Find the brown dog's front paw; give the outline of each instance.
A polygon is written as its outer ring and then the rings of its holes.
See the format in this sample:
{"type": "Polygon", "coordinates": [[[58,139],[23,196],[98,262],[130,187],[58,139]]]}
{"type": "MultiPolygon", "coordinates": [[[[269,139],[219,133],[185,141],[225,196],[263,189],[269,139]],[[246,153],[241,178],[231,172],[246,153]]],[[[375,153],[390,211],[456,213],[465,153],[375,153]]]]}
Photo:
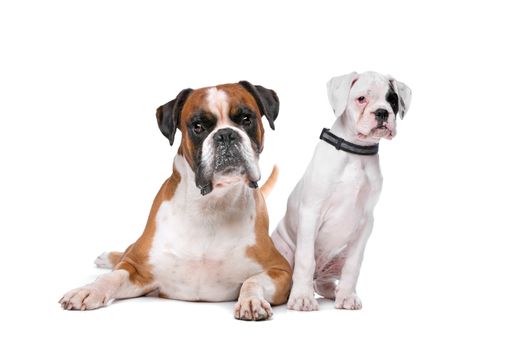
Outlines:
{"type": "Polygon", "coordinates": [[[267,301],[262,298],[254,297],[248,297],[244,298],[240,298],[235,306],[234,311],[234,315],[236,319],[245,320],[253,320],[257,321],[269,319],[273,315],[272,310],[270,305],[267,301]]]}
{"type": "Polygon", "coordinates": [[[87,286],[75,289],[65,294],[59,302],[64,310],[80,310],[82,311],[96,309],[106,305],[108,301],[108,297],[103,293],[94,288],[87,286]]]}

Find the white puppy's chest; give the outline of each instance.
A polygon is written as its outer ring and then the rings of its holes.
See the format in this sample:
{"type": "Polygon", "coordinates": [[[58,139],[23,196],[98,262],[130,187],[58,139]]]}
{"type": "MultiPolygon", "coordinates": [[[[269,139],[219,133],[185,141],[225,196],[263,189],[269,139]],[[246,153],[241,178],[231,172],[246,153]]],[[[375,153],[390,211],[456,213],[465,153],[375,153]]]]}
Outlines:
{"type": "MultiPolygon", "coordinates": [[[[157,227],[150,252],[150,261],[155,279],[158,283],[160,292],[168,298],[187,300],[222,301],[236,299],[241,285],[250,276],[262,270],[261,266],[246,256],[246,247],[255,244],[254,219],[254,213],[250,214],[250,209],[245,215],[228,218],[216,216],[212,212],[208,215],[197,214],[199,210],[183,205],[178,205],[175,200],[171,202],[164,202],[159,209],[156,220],[157,227]]],[[[221,213],[219,209],[215,212],[221,213]]]]}
{"type": "Polygon", "coordinates": [[[362,164],[356,163],[350,163],[344,169],[338,179],[333,182],[331,193],[327,196],[325,208],[325,214],[329,216],[332,212],[336,216],[344,211],[346,218],[348,215],[355,216],[371,213],[378,199],[382,182],[380,175],[375,177],[371,177],[367,170],[362,164]]]}
{"type": "Polygon", "coordinates": [[[363,225],[372,218],[374,208],[378,200],[382,184],[382,179],[378,164],[371,159],[363,161],[350,162],[344,167],[342,172],[332,181],[331,187],[323,206],[320,219],[321,225],[317,235],[316,244],[317,255],[332,256],[356,239],[355,235],[359,234],[363,225]]]}

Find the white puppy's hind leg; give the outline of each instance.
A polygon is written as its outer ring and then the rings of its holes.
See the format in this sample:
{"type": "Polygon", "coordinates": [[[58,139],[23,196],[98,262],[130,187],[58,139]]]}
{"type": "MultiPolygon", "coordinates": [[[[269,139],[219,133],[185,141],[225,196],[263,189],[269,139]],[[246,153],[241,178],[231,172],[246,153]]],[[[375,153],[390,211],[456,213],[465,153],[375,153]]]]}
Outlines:
{"type": "Polygon", "coordinates": [[[282,256],[288,261],[289,265],[293,268],[294,264],[294,252],[295,246],[288,241],[290,240],[284,240],[283,236],[289,237],[290,236],[286,233],[283,234],[282,232],[286,232],[286,228],[285,228],[282,220],[278,225],[274,232],[272,233],[271,238],[275,246],[282,256]]]}
{"type": "Polygon", "coordinates": [[[334,300],[335,298],[336,286],[337,288],[336,283],[334,279],[316,279],[314,282],[314,288],[315,292],[325,298],[334,300]]]}

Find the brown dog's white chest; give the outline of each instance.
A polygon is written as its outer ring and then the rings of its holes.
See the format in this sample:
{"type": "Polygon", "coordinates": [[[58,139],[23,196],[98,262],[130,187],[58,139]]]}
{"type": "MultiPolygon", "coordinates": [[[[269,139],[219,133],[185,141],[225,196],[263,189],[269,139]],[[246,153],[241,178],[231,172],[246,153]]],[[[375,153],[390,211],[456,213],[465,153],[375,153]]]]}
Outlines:
{"type": "Polygon", "coordinates": [[[262,266],[246,256],[246,249],[256,243],[254,227],[255,217],[255,208],[253,200],[236,199],[233,203],[244,204],[244,208],[233,205],[228,208],[215,208],[218,203],[207,203],[203,213],[202,200],[213,201],[213,198],[197,198],[197,202],[175,195],[173,199],[162,203],[156,217],[156,229],[151,248],[149,259],[154,277],[161,294],[169,298],[184,300],[193,300],[214,301],[235,300],[238,296],[241,285],[250,276],[263,271],[262,266]]]}

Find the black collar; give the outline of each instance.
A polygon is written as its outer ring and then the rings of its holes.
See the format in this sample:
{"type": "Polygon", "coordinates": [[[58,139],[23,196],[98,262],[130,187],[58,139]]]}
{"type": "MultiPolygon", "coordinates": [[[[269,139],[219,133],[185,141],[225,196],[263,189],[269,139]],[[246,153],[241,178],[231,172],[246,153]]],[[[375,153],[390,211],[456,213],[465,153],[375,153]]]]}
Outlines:
{"type": "Polygon", "coordinates": [[[319,138],[333,146],[338,150],[342,150],[346,152],[355,154],[360,155],[374,155],[378,153],[379,144],[375,144],[370,146],[364,146],[351,143],[337,136],[330,132],[328,128],[324,128],[319,138]]]}

